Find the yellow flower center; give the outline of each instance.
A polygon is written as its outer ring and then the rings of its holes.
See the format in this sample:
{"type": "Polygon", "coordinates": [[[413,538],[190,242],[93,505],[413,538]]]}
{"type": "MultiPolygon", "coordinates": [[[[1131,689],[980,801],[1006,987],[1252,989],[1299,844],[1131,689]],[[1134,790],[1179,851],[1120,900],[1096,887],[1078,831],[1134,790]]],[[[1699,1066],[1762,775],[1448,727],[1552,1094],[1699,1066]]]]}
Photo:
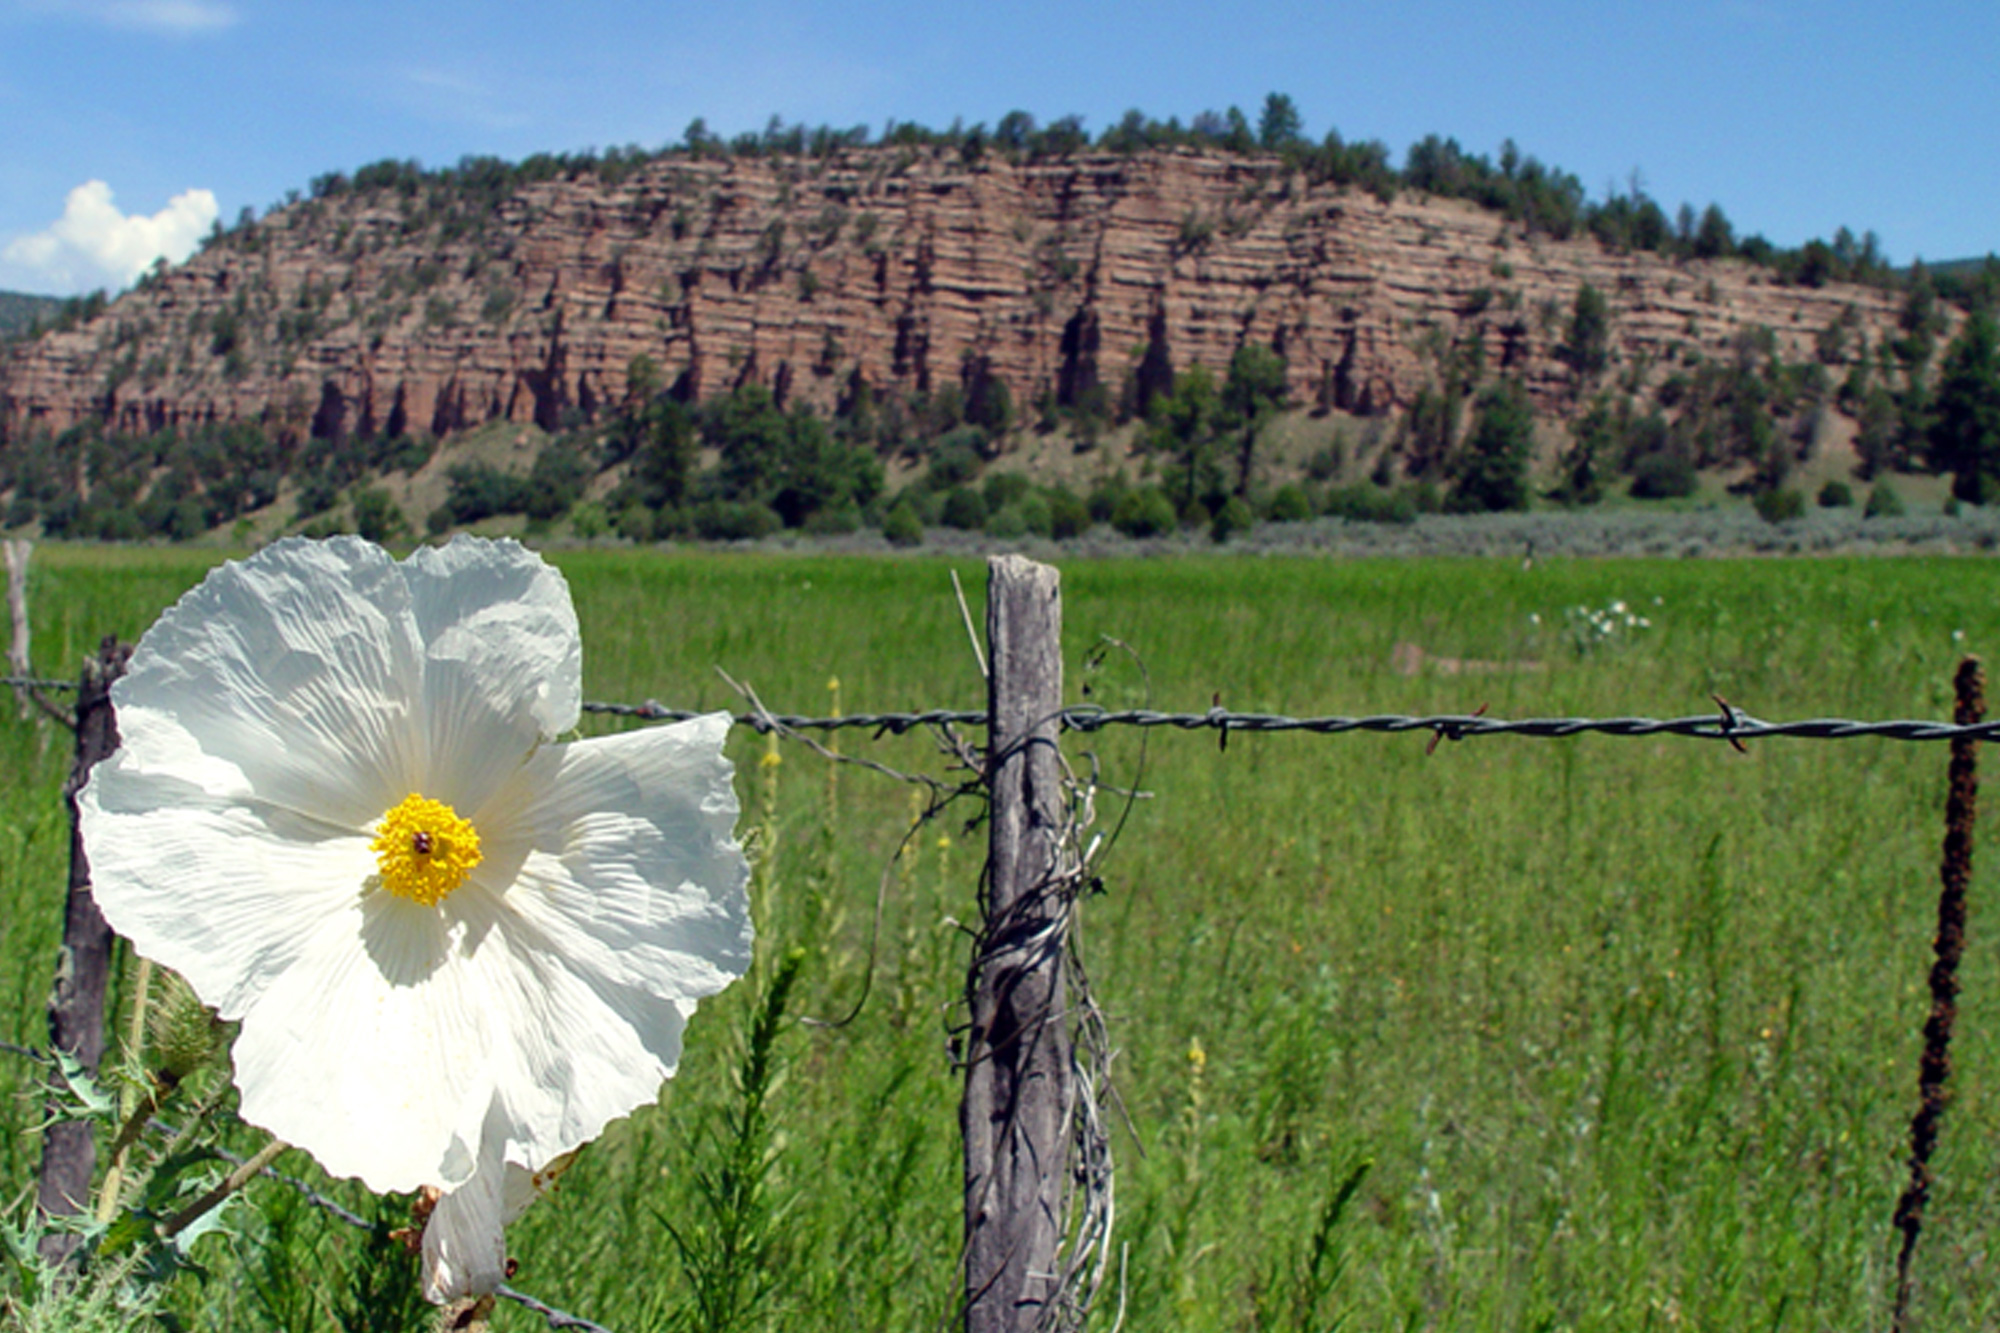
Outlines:
{"type": "Polygon", "coordinates": [[[472,825],[447,804],[413,793],[383,815],[371,847],[378,857],[382,886],[393,894],[429,906],[437,904],[463,884],[470,871],[482,861],[479,836],[472,825]]]}

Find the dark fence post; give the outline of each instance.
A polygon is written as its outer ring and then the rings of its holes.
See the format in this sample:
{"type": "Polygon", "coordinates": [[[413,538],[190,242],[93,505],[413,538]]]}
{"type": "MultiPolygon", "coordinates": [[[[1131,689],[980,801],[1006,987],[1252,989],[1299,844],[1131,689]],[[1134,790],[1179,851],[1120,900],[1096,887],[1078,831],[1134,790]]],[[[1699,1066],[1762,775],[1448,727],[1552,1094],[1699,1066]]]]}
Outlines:
{"type": "Polygon", "coordinates": [[[991,805],[982,925],[971,975],[966,1084],[961,1113],[965,1167],[965,1308],[967,1333],[1014,1333],[1043,1324],[1057,1295],[1057,1256],[1062,1237],[1063,1176],[1072,1081],[1069,1041],[1062,1014],[1065,905],[1061,876],[1064,803],[1057,747],[1062,690],[1060,589],[1058,571],[1017,556],[990,559],[987,618],[990,667],[987,779],[991,805]]]}
{"type": "MultiPolygon", "coordinates": [[[[85,662],[75,708],[75,759],[63,792],[72,827],[71,856],[63,939],[48,1010],[51,1049],[67,1052],[94,1074],[105,1050],[104,1011],[113,935],[95,904],[87,858],[77,822],[76,799],[96,762],[114,752],[120,742],[109,689],[126,670],[131,648],[107,636],[96,657],[85,662]]],[[[89,1200],[95,1153],[91,1127],[81,1122],[54,1123],[44,1133],[37,1206],[46,1215],[72,1215],[85,1211],[89,1200]]],[[[41,1240],[41,1255],[50,1262],[61,1262],[73,1247],[74,1237],[52,1232],[41,1240]]]]}

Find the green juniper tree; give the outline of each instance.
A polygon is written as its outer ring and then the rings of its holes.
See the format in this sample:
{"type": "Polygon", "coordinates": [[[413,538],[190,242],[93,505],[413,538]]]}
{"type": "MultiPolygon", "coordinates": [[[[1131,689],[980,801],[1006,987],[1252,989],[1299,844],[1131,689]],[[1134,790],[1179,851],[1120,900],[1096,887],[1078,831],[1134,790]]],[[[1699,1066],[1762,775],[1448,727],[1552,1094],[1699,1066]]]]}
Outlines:
{"type": "Polygon", "coordinates": [[[1193,520],[1198,505],[1206,517],[1211,499],[1218,503],[1225,489],[1215,455],[1224,415],[1221,397],[1210,370],[1198,363],[1174,378],[1172,393],[1153,399],[1147,436],[1151,448],[1174,459],[1163,478],[1182,517],[1193,520]]]}
{"type": "Polygon", "coordinates": [[[1453,461],[1451,472],[1455,483],[1447,504],[1454,512],[1484,512],[1526,509],[1529,501],[1528,464],[1532,448],[1533,416],[1525,391],[1516,381],[1503,380],[1481,394],[1479,412],[1472,433],[1453,461]]]}
{"type": "Polygon", "coordinates": [[[1992,316],[1983,310],[1972,314],[1945,354],[1933,402],[1929,433],[1930,458],[1937,470],[1953,472],[1952,494],[1961,501],[1984,505],[2000,498],[2000,342],[1992,316]]]}
{"type": "Polygon", "coordinates": [[[1548,497],[1565,506],[1596,505],[1603,497],[1603,471],[1607,461],[1613,461],[1620,434],[1619,425],[1609,400],[1601,394],[1583,414],[1570,425],[1570,445],[1560,458],[1560,481],[1548,497]]]}
{"type": "Polygon", "coordinates": [[[1303,144],[1303,120],[1292,98],[1284,93],[1272,92],[1266,98],[1258,123],[1258,145],[1268,151],[1280,153],[1303,144]]]}
{"type": "Polygon", "coordinates": [[[1237,496],[1247,497],[1252,484],[1257,440],[1268,423],[1285,405],[1287,362],[1270,346],[1246,343],[1233,355],[1222,393],[1222,409],[1230,428],[1239,431],[1237,496]]]}
{"type": "Polygon", "coordinates": [[[1610,360],[1610,320],[1608,303],[1602,293],[1587,281],[1579,287],[1573,304],[1567,341],[1561,352],[1577,376],[1579,388],[1587,385],[1605,370],[1610,360]]]}

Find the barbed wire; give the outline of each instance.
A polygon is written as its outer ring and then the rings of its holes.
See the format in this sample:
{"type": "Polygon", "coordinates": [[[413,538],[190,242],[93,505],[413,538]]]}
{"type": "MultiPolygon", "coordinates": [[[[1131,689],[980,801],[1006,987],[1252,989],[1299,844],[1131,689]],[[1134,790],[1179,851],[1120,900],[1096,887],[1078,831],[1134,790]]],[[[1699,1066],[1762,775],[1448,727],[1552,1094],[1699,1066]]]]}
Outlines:
{"type": "MultiPolygon", "coordinates": [[[[1929,720],[1869,720],[1818,718],[1771,723],[1724,704],[1718,712],[1665,719],[1638,716],[1503,719],[1476,712],[1470,714],[1318,716],[1234,712],[1217,707],[1193,714],[1146,709],[1111,710],[1094,704],[1065,706],[1056,716],[1065,729],[1082,734],[1124,727],[1255,733],[1303,732],[1315,734],[1428,732],[1452,739],[1501,734],[1543,738],[1596,734],[1624,737],[1671,735],[1731,742],[1768,738],[1840,740],[1870,737],[1905,741],[2000,740],[2000,721],[1966,725],[1929,720]]],[[[761,733],[772,730],[815,731],[862,730],[894,735],[937,725],[986,726],[986,711],[933,709],[907,712],[857,713],[824,718],[746,711],[734,720],[761,733]]],[[[585,702],[584,712],[653,721],[680,721],[703,715],[702,711],[671,708],[650,700],[639,704],[585,702]]]]}
{"type": "MultiPolygon", "coordinates": [[[[909,712],[852,714],[824,717],[777,714],[757,709],[734,715],[734,721],[760,732],[864,730],[878,734],[902,734],[921,728],[958,725],[987,726],[988,714],[985,709],[931,709],[909,712]]],[[[684,721],[715,711],[672,708],[652,700],[636,704],[585,701],[582,705],[583,712],[648,721],[684,721]]]]}
{"type": "MultiPolygon", "coordinates": [[[[1150,709],[1112,709],[1090,704],[1067,705],[1056,717],[1065,730],[1086,734],[1116,727],[1155,728],[1260,734],[1294,732],[1317,734],[1428,732],[1452,740],[1494,735],[1558,738],[1587,734],[1627,737],[1667,735],[1733,743],[1759,739],[1842,740],[1876,738],[1911,742],[2000,739],[2000,719],[1971,725],[1920,719],[1865,720],[1842,718],[1814,718],[1780,722],[1765,721],[1718,699],[1718,712],[1664,719],[1639,716],[1500,719],[1483,713],[1414,715],[1398,714],[1304,716],[1230,711],[1217,706],[1201,712],[1172,712],[1150,709]]],[[[734,715],[734,721],[760,733],[853,730],[891,736],[941,726],[987,726],[985,709],[938,709],[815,716],[770,713],[762,708],[734,715]]],[[[639,703],[585,701],[583,712],[646,721],[683,721],[714,711],[674,708],[650,699],[639,703]]],[[[77,682],[23,677],[0,677],[0,686],[75,690],[77,682]]]]}
{"type": "Polygon", "coordinates": [[[20,689],[37,689],[63,691],[75,691],[80,687],[76,679],[47,678],[26,676],[0,676],[0,685],[20,689]]]}

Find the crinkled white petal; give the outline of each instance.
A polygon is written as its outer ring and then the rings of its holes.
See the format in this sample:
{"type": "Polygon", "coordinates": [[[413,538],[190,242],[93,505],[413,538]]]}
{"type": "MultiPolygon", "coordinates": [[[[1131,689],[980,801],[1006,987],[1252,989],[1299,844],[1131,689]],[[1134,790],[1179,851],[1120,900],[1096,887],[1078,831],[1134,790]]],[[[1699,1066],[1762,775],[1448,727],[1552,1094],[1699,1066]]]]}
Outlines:
{"type": "Polygon", "coordinates": [[[547,748],[536,755],[474,820],[484,830],[486,861],[474,875],[492,884],[514,884],[507,905],[547,931],[566,955],[623,984],[704,996],[720,989],[748,966],[752,938],[745,891],[749,868],[733,833],[740,810],[724,745],[730,716],[717,713],[675,724],[547,748]]]}
{"type": "Polygon", "coordinates": [[[473,891],[462,889],[439,908],[427,908],[379,890],[356,897],[309,934],[300,956],[243,1015],[233,1052],[242,1118],[309,1150],[331,1174],[357,1177],[377,1192],[408,1191],[425,1184],[455,1184],[472,1170],[469,1159],[449,1173],[445,1165],[455,1143],[477,1146],[496,1083],[495,1049],[501,1042],[494,990],[525,984],[525,969],[484,921],[471,927],[457,905],[473,891]]]}
{"type": "MultiPolygon", "coordinates": [[[[574,612],[562,575],[520,544],[462,537],[442,548],[423,548],[399,565],[382,549],[357,538],[289,539],[219,568],[165,613],[142,639],[127,675],[113,689],[121,717],[151,712],[173,719],[206,756],[228,765],[259,799],[359,828],[414,790],[462,809],[480,806],[534,747],[573,726],[581,708],[581,646],[574,612]]],[[[127,740],[148,743],[143,727],[127,740]]]]}
{"type": "MultiPolygon", "coordinates": [[[[482,1156],[469,1178],[457,1186],[444,1191],[427,1220],[422,1239],[422,1269],[426,1299],[438,1304],[494,1291],[506,1277],[505,1223],[513,1219],[506,1210],[509,1177],[520,1169],[509,1169],[492,1150],[482,1156]]],[[[487,1117],[488,1137],[496,1140],[502,1135],[497,1104],[487,1117]]]]}
{"type": "Polygon", "coordinates": [[[425,794],[465,812],[480,807],[537,745],[575,726],[581,707],[581,648],[577,623],[565,579],[534,552],[512,541],[490,542],[460,537],[442,548],[421,548],[402,564],[424,653],[421,711],[429,755],[425,794]]]}
{"type": "Polygon", "coordinates": [[[542,1167],[533,1171],[512,1163],[507,1163],[503,1193],[503,1219],[509,1226],[535,1202],[549,1193],[580,1154],[579,1149],[561,1155],[542,1167]]]}
{"type": "Polygon", "coordinates": [[[355,1176],[377,1191],[407,1191],[428,1183],[456,1188],[490,1152],[532,1169],[594,1136],[606,1121],[654,1097],[669,1068],[646,1044],[677,1050],[683,1015],[675,996],[595,986],[555,952],[546,937],[486,890],[469,882],[435,909],[373,892],[315,932],[299,960],[244,1014],[234,1053],[243,1118],[311,1151],[331,1174],[355,1176]]]}
{"type": "Polygon", "coordinates": [[[515,1038],[510,1071],[503,1079],[508,1115],[507,1161],[536,1169],[595,1137],[607,1123],[656,1098],[660,1084],[678,1067],[683,1029],[698,1000],[720,991],[747,968],[751,954],[747,862],[733,836],[738,810],[730,764],[722,752],[729,716],[717,714],[681,724],[545,748],[476,818],[489,845],[472,882],[493,892],[506,936],[526,954],[551,961],[539,987],[522,990],[506,1026],[515,1038]]]}
{"type": "MultiPolygon", "coordinates": [[[[437,1304],[492,1292],[505,1279],[507,1260],[503,1229],[519,1218],[528,1206],[544,1195],[574,1155],[566,1155],[550,1168],[533,1172],[512,1163],[497,1164],[489,1154],[462,1186],[444,1191],[427,1222],[423,1236],[423,1273],[426,1298],[437,1304]]],[[[505,1132],[488,1118],[496,1143],[505,1132]]]]}
{"type": "MultiPolygon", "coordinates": [[[[129,747],[98,763],[77,804],[91,867],[95,898],[107,921],[143,954],[178,971],[226,1019],[240,1018],[278,977],[298,965],[319,926],[353,908],[376,862],[365,837],[281,807],[209,792],[169,771],[146,771],[129,747]]],[[[120,715],[128,732],[152,727],[151,719],[120,715]]]]}
{"type": "Polygon", "coordinates": [[[142,638],[113,694],[129,768],[182,774],[214,795],[248,796],[356,829],[405,794],[424,766],[423,736],[410,726],[411,707],[423,691],[423,651],[404,576],[385,551],[352,537],[321,542],[293,539],[275,543],[247,561],[224,564],[170,608],[142,638]],[[177,733],[153,725],[167,719],[177,733]],[[201,770],[197,759],[217,761],[201,770]]]}

